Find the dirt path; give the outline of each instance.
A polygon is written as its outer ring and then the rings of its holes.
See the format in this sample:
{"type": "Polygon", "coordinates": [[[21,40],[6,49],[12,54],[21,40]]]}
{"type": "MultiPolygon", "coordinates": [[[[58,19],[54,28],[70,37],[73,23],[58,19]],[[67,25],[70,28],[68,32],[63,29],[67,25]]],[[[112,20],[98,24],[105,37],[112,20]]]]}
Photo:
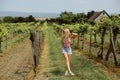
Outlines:
{"type": "Polygon", "coordinates": [[[4,57],[0,57],[0,80],[23,80],[25,79],[25,75],[27,75],[27,74],[30,70],[32,68],[31,63],[32,65],[31,60],[31,53],[32,51],[30,42],[28,38],[26,39],[22,42],[19,42],[21,43],[15,45],[13,49],[12,47],[9,51],[8,49],[5,53],[2,54],[6,54],[2,56],[4,57]]]}

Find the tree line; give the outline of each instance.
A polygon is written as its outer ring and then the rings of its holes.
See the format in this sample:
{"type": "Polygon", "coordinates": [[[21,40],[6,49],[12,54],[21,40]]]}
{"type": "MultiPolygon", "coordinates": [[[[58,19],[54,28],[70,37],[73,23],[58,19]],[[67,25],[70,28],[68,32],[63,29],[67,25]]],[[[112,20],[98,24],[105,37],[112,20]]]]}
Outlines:
{"type": "MultiPolygon", "coordinates": [[[[60,24],[71,24],[78,23],[82,23],[86,22],[92,24],[93,25],[96,23],[93,21],[89,21],[89,18],[96,12],[93,10],[87,13],[75,13],[75,14],[72,12],[65,11],[60,13],[60,16],[56,18],[52,18],[46,21],[50,22],[54,22],[60,24]]],[[[110,18],[117,16],[120,16],[120,14],[116,15],[109,15],[110,18]]]]}
{"type": "Polygon", "coordinates": [[[8,16],[4,17],[0,22],[1,23],[2,22],[7,23],[11,23],[24,22],[32,22],[36,21],[34,17],[31,15],[27,16],[29,17],[23,17],[19,16],[21,17],[16,17],[8,16]]]}
{"type": "Polygon", "coordinates": [[[49,20],[46,21],[52,22],[56,22],[60,24],[64,24],[62,23],[67,24],[77,23],[88,22],[88,19],[93,15],[95,11],[91,11],[86,14],[84,13],[79,13],[73,14],[75,13],[71,12],[63,11],[65,12],[61,12],[60,16],[57,18],[53,18],[49,20]]]}

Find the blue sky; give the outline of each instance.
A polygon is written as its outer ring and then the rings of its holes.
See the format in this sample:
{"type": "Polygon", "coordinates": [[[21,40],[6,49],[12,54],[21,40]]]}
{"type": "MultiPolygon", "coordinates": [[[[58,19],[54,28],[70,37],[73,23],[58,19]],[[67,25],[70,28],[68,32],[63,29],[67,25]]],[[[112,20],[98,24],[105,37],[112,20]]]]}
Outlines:
{"type": "Polygon", "coordinates": [[[0,11],[11,11],[26,12],[40,12],[55,13],[61,13],[63,11],[71,11],[75,13],[83,12],[87,12],[93,10],[98,11],[105,10],[109,13],[115,14],[113,13],[119,13],[120,15],[120,0],[0,0],[0,11]]]}

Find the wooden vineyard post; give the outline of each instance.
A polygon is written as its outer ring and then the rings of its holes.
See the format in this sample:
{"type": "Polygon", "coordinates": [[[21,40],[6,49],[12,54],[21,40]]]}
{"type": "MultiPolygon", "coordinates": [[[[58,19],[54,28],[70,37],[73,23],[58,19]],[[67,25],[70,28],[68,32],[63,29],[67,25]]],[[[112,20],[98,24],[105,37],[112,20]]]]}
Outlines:
{"type": "Polygon", "coordinates": [[[7,40],[8,37],[6,35],[6,48],[7,50],[7,46],[8,42],[7,44],[8,38],[7,40]]]}
{"type": "Polygon", "coordinates": [[[112,27],[110,27],[110,39],[112,46],[112,50],[114,58],[115,65],[117,66],[117,65],[116,52],[115,45],[113,40],[112,27]]]}
{"type": "Polygon", "coordinates": [[[92,41],[92,33],[90,31],[90,39],[89,48],[89,52],[91,55],[91,51],[92,41]]]}
{"type": "Polygon", "coordinates": [[[113,40],[113,38],[112,27],[110,27],[110,46],[111,50],[110,52],[106,54],[106,60],[108,60],[108,57],[110,53],[112,51],[114,59],[115,66],[119,65],[117,63],[116,53],[115,44],[113,40]]]}
{"type": "MultiPolygon", "coordinates": [[[[82,40],[83,38],[82,43],[82,51],[84,48],[84,35],[83,33],[82,40]]],[[[90,45],[91,45],[91,44],[90,43],[90,45]]]]}
{"type": "Polygon", "coordinates": [[[30,39],[32,43],[32,51],[33,61],[32,59],[33,63],[33,66],[35,74],[36,74],[36,67],[37,67],[39,63],[40,51],[40,32],[38,31],[34,31],[30,33],[30,39]]]}
{"type": "Polygon", "coordinates": [[[0,38],[0,53],[2,53],[2,48],[1,50],[2,44],[1,46],[2,40],[2,38],[0,38]]]}

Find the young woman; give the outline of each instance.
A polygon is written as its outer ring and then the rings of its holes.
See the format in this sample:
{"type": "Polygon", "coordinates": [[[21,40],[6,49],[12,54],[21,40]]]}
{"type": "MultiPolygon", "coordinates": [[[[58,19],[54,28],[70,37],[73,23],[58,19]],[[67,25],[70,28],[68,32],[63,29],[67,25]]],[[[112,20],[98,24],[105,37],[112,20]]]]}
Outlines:
{"type": "Polygon", "coordinates": [[[71,71],[70,66],[70,58],[72,53],[71,44],[71,38],[74,38],[78,35],[76,34],[72,34],[71,36],[69,29],[65,29],[63,30],[62,41],[62,52],[65,58],[66,66],[65,76],[66,75],[70,75],[68,74],[72,75],[76,75],[71,71]]]}

